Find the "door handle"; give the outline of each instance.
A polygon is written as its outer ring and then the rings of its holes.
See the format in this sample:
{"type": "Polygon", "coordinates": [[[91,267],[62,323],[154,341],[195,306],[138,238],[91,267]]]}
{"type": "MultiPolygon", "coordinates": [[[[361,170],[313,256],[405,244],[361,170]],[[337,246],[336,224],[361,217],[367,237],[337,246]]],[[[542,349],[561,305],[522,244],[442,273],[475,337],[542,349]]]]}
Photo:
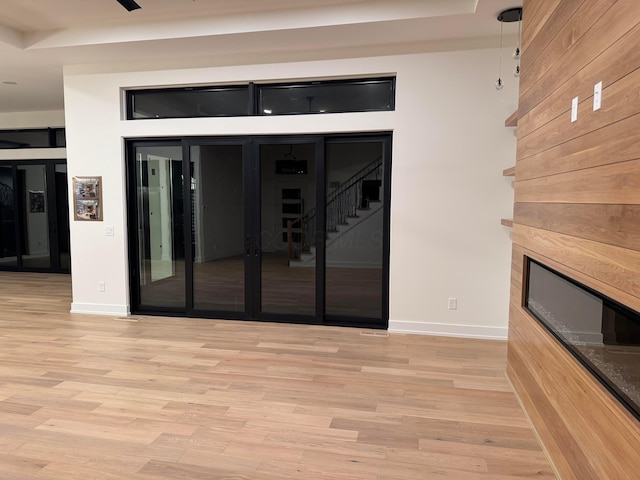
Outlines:
{"type": "Polygon", "coordinates": [[[257,257],[258,257],[260,253],[260,247],[259,249],[260,241],[260,235],[255,235],[254,238],[254,246],[253,244],[254,256],[257,257]]]}
{"type": "Polygon", "coordinates": [[[249,235],[248,234],[245,238],[245,252],[246,256],[250,256],[251,252],[251,236],[249,235]]]}

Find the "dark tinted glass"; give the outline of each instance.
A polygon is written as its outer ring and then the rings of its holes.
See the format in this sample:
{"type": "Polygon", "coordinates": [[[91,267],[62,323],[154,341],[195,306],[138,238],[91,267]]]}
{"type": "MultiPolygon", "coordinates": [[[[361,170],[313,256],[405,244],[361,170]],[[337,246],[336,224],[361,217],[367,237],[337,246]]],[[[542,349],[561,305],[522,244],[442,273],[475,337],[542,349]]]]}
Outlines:
{"type": "Polygon", "coordinates": [[[47,177],[45,164],[25,165],[17,166],[18,191],[19,195],[19,208],[22,213],[21,235],[22,239],[21,252],[22,266],[28,268],[50,268],[50,243],[48,211],[50,207],[47,201],[47,177]]]}
{"type": "Polygon", "coordinates": [[[326,177],[327,181],[325,249],[326,253],[325,286],[325,310],[327,315],[374,318],[382,319],[383,279],[384,197],[384,143],[380,141],[370,142],[336,143],[326,145],[326,177]]]}
{"type": "Polygon", "coordinates": [[[6,130],[0,131],[0,149],[34,148],[45,148],[50,146],[49,129],[35,129],[33,130],[6,130]]]}
{"type": "Polygon", "coordinates": [[[12,166],[6,165],[0,165],[0,267],[9,266],[17,266],[17,242],[16,231],[18,219],[18,213],[15,204],[15,199],[14,192],[15,186],[12,166]]]}
{"type": "Polygon", "coordinates": [[[55,146],[58,147],[66,147],[66,136],[65,129],[59,128],[60,129],[55,129],[55,146]]]}
{"type": "Polygon", "coordinates": [[[166,145],[164,146],[142,146],[135,149],[136,192],[134,198],[137,204],[136,232],[138,236],[139,254],[138,263],[139,281],[138,290],[140,307],[145,308],[164,307],[185,309],[185,270],[184,215],[182,169],[182,147],[178,145],[166,145]]]}
{"type": "Polygon", "coordinates": [[[317,219],[315,208],[316,193],[315,158],[316,145],[312,143],[290,145],[286,144],[264,144],[260,146],[260,234],[261,288],[260,292],[261,312],[278,314],[314,315],[316,311],[316,259],[315,236],[317,219]],[[279,173],[276,168],[276,163],[283,158],[305,160],[309,166],[307,175],[287,175],[279,173]]]}
{"type": "Polygon", "coordinates": [[[231,116],[243,116],[249,114],[249,87],[244,85],[239,87],[229,87],[198,89],[146,90],[129,92],[129,110],[128,119],[165,118],[181,118],[231,116]]]}
{"type": "Polygon", "coordinates": [[[614,302],[597,292],[588,290],[581,285],[570,281],[548,268],[529,259],[526,307],[545,326],[607,386],[611,389],[636,416],[640,419],[640,364],[637,360],[640,353],[640,314],[614,302]]]}
{"type": "Polygon", "coordinates": [[[356,81],[345,82],[340,81],[304,84],[293,84],[272,86],[268,85],[258,86],[260,103],[258,114],[263,115],[347,112],[381,111],[394,109],[394,98],[393,79],[380,79],[378,80],[356,81]]]}
{"type": "Polygon", "coordinates": [[[244,238],[245,209],[243,183],[243,145],[198,145],[191,147],[192,176],[191,185],[193,211],[192,216],[194,224],[193,231],[193,305],[196,310],[244,312],[245,308],[245,271],[244,238]]]}

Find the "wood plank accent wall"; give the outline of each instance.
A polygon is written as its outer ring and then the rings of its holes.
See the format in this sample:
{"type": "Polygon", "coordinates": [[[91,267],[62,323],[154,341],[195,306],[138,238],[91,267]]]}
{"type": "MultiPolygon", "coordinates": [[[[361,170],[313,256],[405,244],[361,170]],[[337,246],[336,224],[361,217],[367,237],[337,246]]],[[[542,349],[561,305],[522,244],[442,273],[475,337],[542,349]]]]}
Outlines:
{"type": "Polygon", "coordinates": [[[523,280],[526,257],[530,257],[640,312],[640,48],[640,0],[524,0],[520,92],[517,125],[518,140],[516,165],[508,365],[509,376],[561,480],[638,479],[640,472],[640,423],[567,352],[523,307],[523,280]],[[603,81],[602,108],[593,112],[593,89],[596,82],[603,81]],[[579,96],[578,121],[570,123],[571,99],[579,96]]]}

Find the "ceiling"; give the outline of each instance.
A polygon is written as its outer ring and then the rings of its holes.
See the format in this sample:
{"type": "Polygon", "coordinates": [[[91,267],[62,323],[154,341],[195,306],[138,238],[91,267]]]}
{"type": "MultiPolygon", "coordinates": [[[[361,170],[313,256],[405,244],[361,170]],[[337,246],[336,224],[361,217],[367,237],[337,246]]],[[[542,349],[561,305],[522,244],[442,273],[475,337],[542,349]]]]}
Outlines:
{"type": "MultiPolygon", "coordinates": [[[[58,110],[63,108],[62,70],[64,65],[142,63],[163,58],[173,66],[197,59],[208,65],[222,65],[310,60],[315,59],[497,46],[501,24],[495,19],[502,10],[523,4],[521,0],[136,0],[142,8],[129,13],[115,0],[3,0],[0,20],[0,112],[58,110]]],[[[517,33],[517,23],[504,25],[505,39],[517,33]]]]}

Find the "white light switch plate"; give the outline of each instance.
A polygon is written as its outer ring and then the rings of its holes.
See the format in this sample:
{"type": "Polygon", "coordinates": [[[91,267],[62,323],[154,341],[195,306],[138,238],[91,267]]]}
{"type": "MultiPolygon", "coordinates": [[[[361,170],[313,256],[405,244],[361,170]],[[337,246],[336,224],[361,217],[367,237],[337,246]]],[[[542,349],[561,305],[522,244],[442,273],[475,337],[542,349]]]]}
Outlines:
{"type": "Polygon", "coordinates": [[[594,85],[593,110],[593,111],[597,111],[601,108],[602,90],[602,81],[601,81],[594,85]]]}
{"type": "Polygon", "coordinates": [[[572,99],[571,115],[571,121],[572,123],[576,121],[577,121],[578,115],[578,97],[576,97],[572,99]]]}

